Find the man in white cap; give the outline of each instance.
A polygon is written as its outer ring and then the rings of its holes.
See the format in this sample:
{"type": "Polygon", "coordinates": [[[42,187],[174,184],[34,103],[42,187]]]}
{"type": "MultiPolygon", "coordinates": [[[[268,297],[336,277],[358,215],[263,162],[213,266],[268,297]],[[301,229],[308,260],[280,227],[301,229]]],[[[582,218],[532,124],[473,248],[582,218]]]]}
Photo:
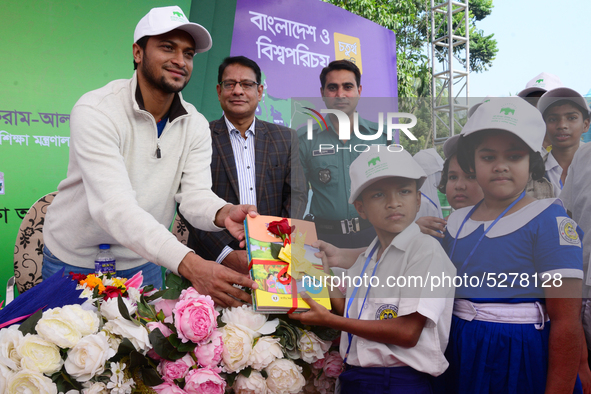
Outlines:
{"type": "Polygon", "coordinates": [[[113,81],[102,88],[85,94],[76,104],[71,113],[71,148],[67,177],[58,187],[59,193],[48,210],[44,231],[45,244],[43,270],[44,279],[65,266],[65,272],[95,273],[93,260],[101,244],[110,244],[115,257],[118,276],[129,277],[141,269],[146,282],[161,286],[161,266],[181,275],[190,280],[199,293],[211,295],[214,301],[222,306],[242,304],[238,300],[249,302],[250,296],[232,285],[256,286],[250,279],[214,262],[204,260],[178,241],[168,228],[173,220],[177,203],[182,214],[193,226],[208,231],[220,231],[224,226],[239,239],[244,237],[243,220],[247,214],[256,215],[256,208],[251,205],[230,205],[211,192],[211,140],[208,122],[193,106],[183,100],[180,92],[190,80],[195,53],[205,52],[212,47],[211,37],[205,28],[189,21],[178,6],[153,8],[138,24],[134,34],[133,55],[136,71],[131,79],[113,81]]]}

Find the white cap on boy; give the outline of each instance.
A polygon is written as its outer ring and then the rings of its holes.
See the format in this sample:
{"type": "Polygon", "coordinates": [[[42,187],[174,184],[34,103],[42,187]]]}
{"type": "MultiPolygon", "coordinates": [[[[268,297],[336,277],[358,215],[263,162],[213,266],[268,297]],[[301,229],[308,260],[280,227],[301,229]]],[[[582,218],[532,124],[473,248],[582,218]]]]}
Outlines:
{"type": "Polygon", "coordinates": [[[212,40],[208,31],[202,26],[196,23],[189,22],[181,8],[177,6],[164,7],[152,8],[139,22],[136,27],[134,34],[134,43],[145,36],[154,36],[166,33],[176,29],[185,31],[191,35],[195,43],[195,53],[201,53],[207,51],[212,47],[212,40]]]}
{"type": "Polygon", "coordinates": [[[539,100],[537,106],[539,112],[543,115],[544,113],[550,106],[558,101],[565,100],[571,101],[576,104],[589,113],[591,112],[586,100],[583,96],[574,90],[566,87],[562,87],[560,88],[552,89],[542,95],[539,100]]]}
{"type": "Polygon", "coordinates": [[[539,91],[545,92],[563,86],[562,82],[558,76],[544,72],[542,72],[527,83],[525,88],[516,95],[523,98],[534,92],[539,91]]]}
{"type": "Polygon", "coordinates": [[[542,146],[544,135],[540,130],[545,130],[545,124],[540,112],[526,101],[521,98],[515,97],[508,97],[506,98],[491,98],[490,101],[483,103],[468,120],[461,133],[462,136],[466,136],[475,132],[485,130],[502,130],[507,131],[515,135],[521,139],[534,151],[540,151],[542,146]]]}
{"type": "Polygon", "coordinates": [[[371,145],[368,150],[360,154],[351,164],[349,170],[351,181],[351,194],[348,202],[352,204],[363,191],[368,186],[382,179],[390,177],[401,177],[419,180],[417,184],[417,190],[421,187],[427,176],[425,172],[407,151],[391,152],[384,146],[371,145]]]}

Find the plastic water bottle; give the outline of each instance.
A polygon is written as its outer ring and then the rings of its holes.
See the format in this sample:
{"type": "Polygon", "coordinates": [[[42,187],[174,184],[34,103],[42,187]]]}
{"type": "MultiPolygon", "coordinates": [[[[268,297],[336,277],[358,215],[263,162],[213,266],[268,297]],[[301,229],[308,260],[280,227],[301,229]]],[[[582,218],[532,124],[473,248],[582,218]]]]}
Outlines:
{"type": "Polygon", "coordinates": [[[115,273],[115,269],[116,263],[115,257],[111,251],[109,244],[99,244],[99,251],[95,258],[95,273],[98,274],[99,272],[104,274],[109,273],[115,273]]]}

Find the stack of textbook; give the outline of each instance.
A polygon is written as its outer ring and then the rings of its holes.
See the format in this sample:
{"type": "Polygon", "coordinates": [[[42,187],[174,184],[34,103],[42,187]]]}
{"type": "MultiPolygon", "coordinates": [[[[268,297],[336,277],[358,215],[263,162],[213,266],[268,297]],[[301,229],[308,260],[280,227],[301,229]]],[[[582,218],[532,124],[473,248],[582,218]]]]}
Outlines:
{"type": "Polygon", "coordinates": [[[317,240],[314,222],[294,219],[288,219],[290,225],[296,227],[291,236],[291,259],[290,264],[278,258],[273,257],[272,249],[278,250],[283,244],[282,240],[267,230],[269,223],[282,220],[280,217],[259,215],[255,219],[248,216],[245,222],[247,249],[251,277],[258,285],[258,289],[252,291],[253,307],[255,311],[265,313],[284,313],[301,312],[310,309],[307,303],[301,297],[299,293],[305,291],[317,302],[330,310],[330,299],[323,272],[322,261],[313,254],[319,250],[310,245],[317,240]],[[295,267],[307,267],[305,272],[294,272],[295,267]]]}

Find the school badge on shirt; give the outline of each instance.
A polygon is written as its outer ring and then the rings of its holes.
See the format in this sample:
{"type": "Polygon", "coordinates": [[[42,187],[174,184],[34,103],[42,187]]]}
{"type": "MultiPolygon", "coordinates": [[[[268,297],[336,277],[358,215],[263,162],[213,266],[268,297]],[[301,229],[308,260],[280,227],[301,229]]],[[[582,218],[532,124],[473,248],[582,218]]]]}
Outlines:
{"type": "Polygon", "coordinates": [[[319,181],[325,184],[329,182],[331,179],[331,173],[330,169],[320,169],[318,173],[319,181]]]}
{"type": "Polygon", "coordinates": [[[567,217],[557,217],[558,231],[560,235],[560,245],[569,245],[581,247],[581,243],[580,239],[576,230],[577,226],[575,221],[567,217]]]}
{"type": "Polygon", "coordinates": [[[378,320],[392,319],[397,317],[398,306],[391,304],[384,304],[380,306],[376,312],[375,319],[378,320]]]}

